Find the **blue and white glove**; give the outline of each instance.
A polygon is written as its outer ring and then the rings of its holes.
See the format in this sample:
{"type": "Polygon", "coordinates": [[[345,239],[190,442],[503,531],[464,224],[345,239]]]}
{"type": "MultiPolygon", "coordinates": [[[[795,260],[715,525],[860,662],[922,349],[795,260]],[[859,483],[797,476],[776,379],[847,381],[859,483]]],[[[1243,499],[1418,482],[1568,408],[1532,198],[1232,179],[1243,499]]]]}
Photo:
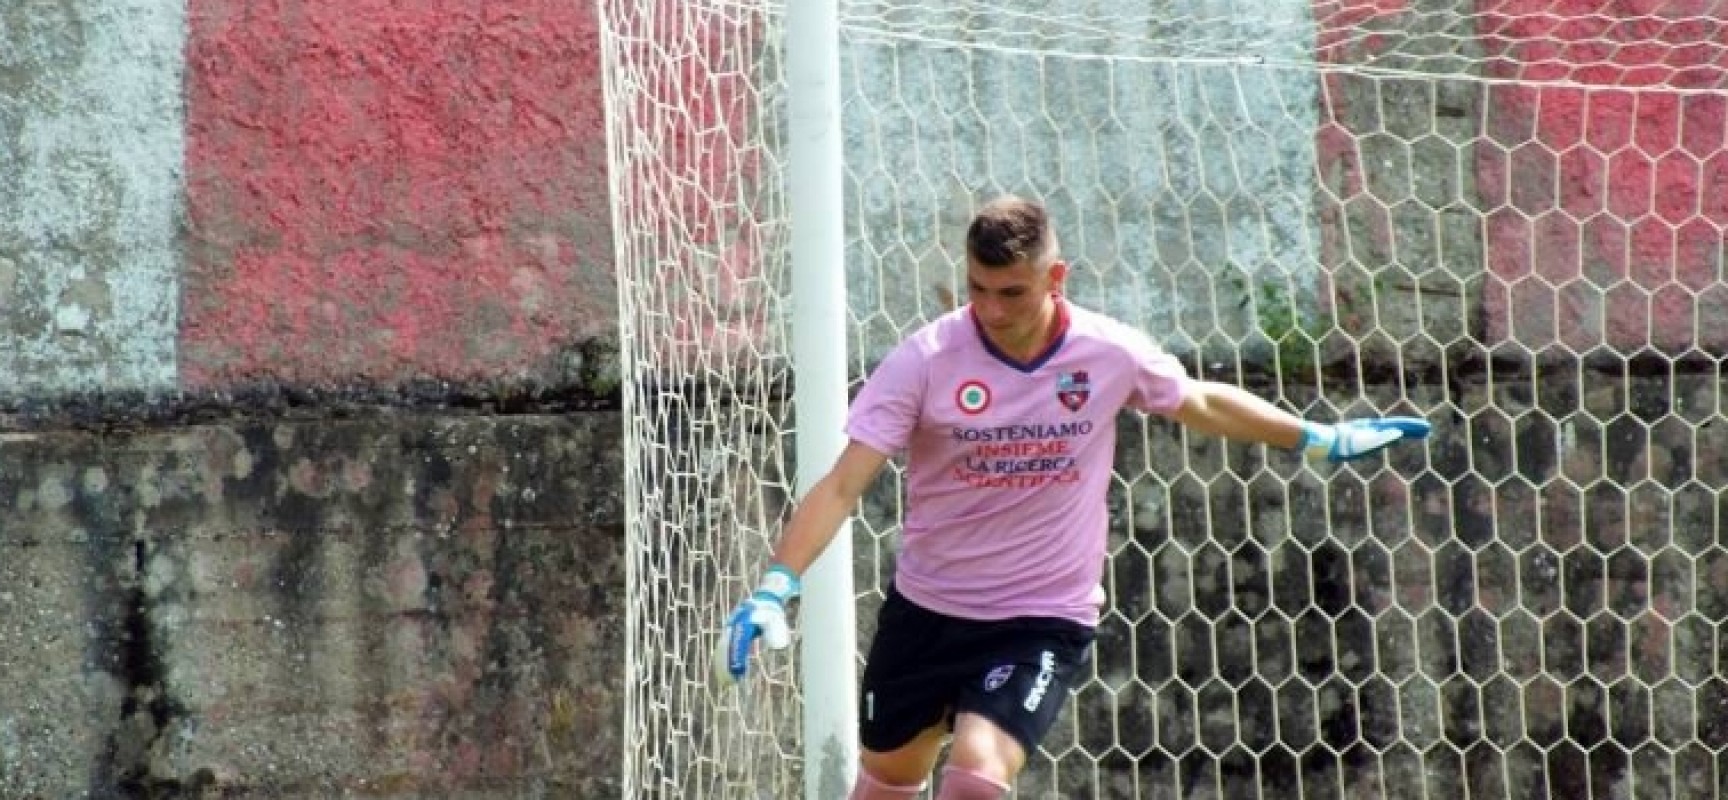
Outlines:
{"type": "Polygon", "coordinates": [[[747,675],[750,656],[756,639],[760,638],[766,647],[777,650],[786,648],[791,643],[791,634],[786,615],[786,604],[800,594],[801,580],[790,568],[777,564],[770,567],[752,596],[740,603],[729,617],[718,662],[723,668],[723,677],[728,676],[735,681],[740,681],[747,675]]]}
{"type": "Polygon", "coordinates": [[[1324,458],[1332,462],[1348,461],[1370,454],[1401,440],[1419,440],[1427,437],[1431,427],[1426,420],[1408,417],[1389,417],[1346,421],[1334,424],[1303,422],[1303,436],[1298,448],[1311,458],[1324,458]]]}

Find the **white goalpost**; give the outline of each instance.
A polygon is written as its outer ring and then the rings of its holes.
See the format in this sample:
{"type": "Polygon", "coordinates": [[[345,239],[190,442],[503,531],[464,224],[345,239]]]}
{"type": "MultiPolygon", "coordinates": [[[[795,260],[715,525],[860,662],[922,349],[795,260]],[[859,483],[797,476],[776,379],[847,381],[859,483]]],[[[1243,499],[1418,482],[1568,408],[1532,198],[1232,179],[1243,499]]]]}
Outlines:
{"type": "Polygon", "coordinates": [[[764,654],[744,687],[714,683],[709,662],[727,612],[754,586],[789,507],[839,453],[848,394],[898,339],[964,299],[962,230],[978,204],[1001,191],[1039,197],[1060,226],[1073,299],[1149,331],[1201,376],[1241,383],[1309,418],[1418,413],[1437,426],[1429,443],[1342,468],[1302,464],[1293,455],[1193,438],[1160,421],[1125,416],[1112,491],[1105,608],[1092,670],[1015,787],[1018,798],[1684,798],[1728,795],[1727,536],[1723,358],[1728,329],[1728,2],[1589,5],[1559,0],[1215,0],[1129,4],[1071,0],[600,0],[624,387],[628,595],[624,788],[626,798],[840,798],[853,776],[856,668],[893,563],[901,510],[898,473],[881,482],[806,581],[792,651],[764,654]]]}
{"type": "MultiPolygon", "coordinates": [[[[838,19],[836,0],[811,0],[786,7],[786,41],[788,81],[788,184],[792,274],[792,327],[795,392],[798,494],[804,493],[820,479],[845,446],[844,425],[848,400],[847,320],[838,19]]],[[[857,669],[854,657],[855,604],[850,523],[844,523],[829,548],[808,571],[798,611],[802,691],[804,699],[804,797],[845,797],[852,783],[857,761],[855,689],[857,669]]]]}

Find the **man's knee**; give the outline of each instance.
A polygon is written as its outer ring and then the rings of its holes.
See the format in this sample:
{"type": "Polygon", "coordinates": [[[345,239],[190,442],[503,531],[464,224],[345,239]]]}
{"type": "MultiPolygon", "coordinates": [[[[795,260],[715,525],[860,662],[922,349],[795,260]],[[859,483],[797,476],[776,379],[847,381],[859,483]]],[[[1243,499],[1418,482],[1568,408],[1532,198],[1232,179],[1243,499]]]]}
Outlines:
{"type": "Polygon", "coordinates": [[[956,728],[947,763],[950,768],[956,768],[979,775],[999,783],[1011,782],[1024,765],[1028,751],[1024,745],[999,724],[982,715],[968,712],[957,716],[956,728]]]}
{"type": "Polygon", "coordinates": [[[1001,800],[1008,792],[1009,786],[980,772],[954,765],[944,767],[936,800],[1001,800]]]}
{"type": "Polygon", "coordinates": [[[913,785],[891,784],[876,779],[866,770],[860,770],[849,800],[911,800],[919,795],[925,789],[925,784],[921,782],[913,785]]]}

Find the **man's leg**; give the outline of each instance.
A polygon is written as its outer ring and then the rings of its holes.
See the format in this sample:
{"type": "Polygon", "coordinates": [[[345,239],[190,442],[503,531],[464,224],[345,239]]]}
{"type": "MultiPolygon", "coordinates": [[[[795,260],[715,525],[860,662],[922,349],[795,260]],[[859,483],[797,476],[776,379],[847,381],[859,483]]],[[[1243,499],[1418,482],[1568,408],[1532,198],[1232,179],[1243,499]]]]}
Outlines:
{"type": "Polygon", "coordinates": [[[999,782],[979,773],[952,766],[943,769],[937,800],[1000,800],[1008,795],[1009,785],[999,782]]]}
{"type": "Polygon", "coordinates": [[[954,737],[938,789],[937,800],[1001,800],[1026,761],[1025,749],[1013,736],[985,717],[972,713],[961,713],[956,716],[954,737]]]}
{"type": "Polygon", "coordinates": [[[861,752],[859,776],[850,796],[852,800],[911,800],[924,790],[927,779],[935,765],[947,733],[945,723],[926,729],[904,745],[887,752],[875,752],[867,749],[861,752]]]}
{"type": "Polygon", "coordinates": [[[1078,668],[1088,660],[1094,631],[1075,624],[1045,620],[1010,620],[998,625],[993,642],[982,646],[978,679],[963,683],[955,705],[954,738],[936,800],[1000,800],[1006,794],[1029,757],[1057,719],[1075,681],[1078,668]]]}
{"type": "Polygon", "coordinates": [[[910,603],[891,586],[878,613],[878,622],[863,672],[859,698],[859,774],[851,800],[901,800],[916,797],[924,788],[937,762],[949,730],[948,713],[955,692],[950,645],[966,642],[953,620],[910,603]]]}
{"type": "Polygon", "coordinates": [[[912,800],[921,794],[926,786],[924,782],[907,785],[888,784],[875,779],[866,771],[861,771],[850,795],[850,800],[912,800]]]}

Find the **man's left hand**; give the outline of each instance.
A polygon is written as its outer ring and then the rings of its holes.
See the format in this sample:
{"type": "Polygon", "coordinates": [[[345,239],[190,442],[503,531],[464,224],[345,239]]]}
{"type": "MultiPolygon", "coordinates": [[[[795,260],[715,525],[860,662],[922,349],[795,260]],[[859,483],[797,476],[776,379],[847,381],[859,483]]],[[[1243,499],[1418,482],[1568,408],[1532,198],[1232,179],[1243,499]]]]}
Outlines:
{"type": "Polygon", "coordinates": [[[1334,424],[1305,422],[1299,449],[1312,458],[1324,458],[1335,463],[1353,460],[1371,454],[1401,440],[1421,440],[1428,436],[1431,426],[1426,420],[1410,417],[1386,417],[1346,421],[1334,424]]]}

